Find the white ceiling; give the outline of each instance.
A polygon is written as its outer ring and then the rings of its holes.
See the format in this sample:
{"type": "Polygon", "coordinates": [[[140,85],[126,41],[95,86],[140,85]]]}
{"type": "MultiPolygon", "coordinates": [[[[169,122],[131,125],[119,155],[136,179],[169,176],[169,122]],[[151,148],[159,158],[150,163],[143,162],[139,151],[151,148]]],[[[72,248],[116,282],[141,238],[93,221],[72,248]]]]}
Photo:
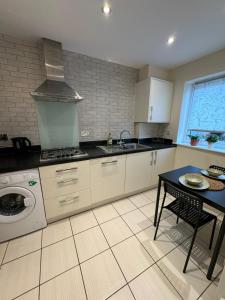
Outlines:
{"type": "Polygon", "coordinates": [[[45,37],[61,41],[65,49],[116,62],[126,65],[138,67],[148,63],[170,68],[187,62],[225,47],[225,0],[111,0],[112,8],[112,15],[107,18],[101,14],[102,0],[0,0],[0,32],[28,39],[33,39],[45,37]],[[170,34],[175,34],[177,38],[176,42],[171,48],[165,44],[170,34]]]}

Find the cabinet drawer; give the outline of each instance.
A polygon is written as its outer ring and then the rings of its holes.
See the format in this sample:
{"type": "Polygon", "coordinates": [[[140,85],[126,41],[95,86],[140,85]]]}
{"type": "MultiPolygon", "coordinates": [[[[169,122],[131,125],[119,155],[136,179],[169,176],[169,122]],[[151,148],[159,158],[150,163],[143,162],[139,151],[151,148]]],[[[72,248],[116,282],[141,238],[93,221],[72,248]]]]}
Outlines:
{"type": "Polygon", "coordinates": [[[54,196],[63,195],[79,191],[88,188],[90,183],[89,162],[84,162],[72,164],[66,164],[66,168],[59,165],[47,167],[40,168],[41,182],[44,198],[49,198],[54,196]]]}
{"type": "Polygon", "coordinates": [[[89,178],[89,174],[88,174],[84,176],[76,176],[76,175],[66,178],[62,178],[58,177],[54,178],[48,178],[44,180],[41,181],[44,198],[47,198],[59,195],[64,195],[79,191],[83,189],[89,188],[89,178]]]}
{"type": "Polygon", "coordinates": [[[56,165],[43,167],[39,168],[40,172],[41,178],[45,179],[47,178],[62,177],[64,178],[73,176],[73,175],[77,176],[76,175],[80,176],[88,170],[89,166],[89,162],[88,160],[86,161],[74,162],[70,163],[58,164],[56,165]]]}
{"type": "Polygon", "coordinates": [[[95,203],[103,200],[108,199],[115,197],[124,193],[125,169],[126,155],[122,156],[116,156],[105,158],[93,160],[90,163],[91,183],[92,197],[92,201],[95,203]]]}
{"type": "Polygon", "coordinates": [[[61,216],[75,213],[78,210],[87,207],[91,205],[91,200],[90,191],[91,190],[88,189],[73,193],[62,196],[59,196],[51,198],[47,198],[44,200],[46,213],[47,220],[50,220],[61,216]]]}

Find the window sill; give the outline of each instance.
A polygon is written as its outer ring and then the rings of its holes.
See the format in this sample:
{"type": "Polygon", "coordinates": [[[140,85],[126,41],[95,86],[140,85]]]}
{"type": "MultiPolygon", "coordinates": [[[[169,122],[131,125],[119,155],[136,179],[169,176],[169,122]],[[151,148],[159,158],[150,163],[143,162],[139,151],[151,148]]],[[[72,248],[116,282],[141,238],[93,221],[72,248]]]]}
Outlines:
{"type": "Polygon", "coordinates": [[[211,148],[213,149],[211,149],[206,146],[191,146],[190,144],[182,143],[177,143],[178,146],[181,146],[193,149],[206,151],[216,153],[225,154],[225,149],[211,148]]]}

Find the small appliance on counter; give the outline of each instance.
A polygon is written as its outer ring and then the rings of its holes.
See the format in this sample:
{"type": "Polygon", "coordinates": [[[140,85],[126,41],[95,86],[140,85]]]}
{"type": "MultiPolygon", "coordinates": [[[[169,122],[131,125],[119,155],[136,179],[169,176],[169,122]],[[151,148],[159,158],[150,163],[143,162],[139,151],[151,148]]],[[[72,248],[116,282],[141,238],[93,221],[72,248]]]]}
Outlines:
{"type": "Polygon", "coordinates": [[[12,141],[13,147],[15,151],[19,153],[23,152],[27,152],[31,150],[31,141],[26,137],[15,137],[11,139],[12,141]]]}

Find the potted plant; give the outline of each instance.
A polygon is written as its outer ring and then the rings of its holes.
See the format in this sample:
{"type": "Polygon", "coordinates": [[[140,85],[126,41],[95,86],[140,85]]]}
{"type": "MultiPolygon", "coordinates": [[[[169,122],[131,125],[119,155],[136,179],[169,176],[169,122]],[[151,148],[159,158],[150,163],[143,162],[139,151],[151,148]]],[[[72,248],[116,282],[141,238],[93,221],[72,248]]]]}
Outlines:
{"type": "Polygon", "coordinates": [[[218,142],[219,138],[218,135],[214,134],[210,134],[206,137],[206,141],[208,142],[208,148],[212,148],[213,144],[217,142],[218,142]]]}
{"type": "Polygon", "coordinates": [[[197,135],[189,135],[190,141],[191,146],[197,146],[199,142],[199,136],[197,135]]]}

